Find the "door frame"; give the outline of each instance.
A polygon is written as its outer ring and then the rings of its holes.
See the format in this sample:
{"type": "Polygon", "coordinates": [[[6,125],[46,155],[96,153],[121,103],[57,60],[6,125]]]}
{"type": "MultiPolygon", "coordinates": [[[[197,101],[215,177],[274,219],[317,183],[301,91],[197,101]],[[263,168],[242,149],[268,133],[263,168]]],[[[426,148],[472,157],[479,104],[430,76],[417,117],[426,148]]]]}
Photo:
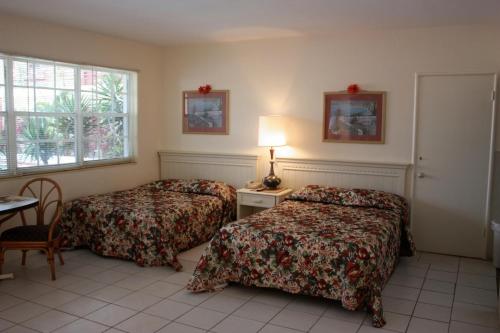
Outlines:
{"type": "MultiPolygon", "coordinates": [[[[488,231],[488,226],[490,222],[491,197],[492,189],[493,172],[495,148],[496,109],[497,76],[497,72],[415,72],[414,77],[414,92],[413,115],[413,123],[412,146],[411,160],[410,197],[412,203],[415,196],[417,150],[418,150],[417,142],[419,129],[418,125],[419,107],[418,98],[419,100],[419,86],[420,78],[424,77],[441,76],[492,76],[493,84],[491,99],[491,115],[490,138],[488,176],[485,210],[485,220],[483,223],[483,234],[485,237],[485,241],[483,245],[483,258],[487,259],[488,231]]],[[[414,214],[414,210],[411,208],[410,219],[410,228],[413,228],[414,214]]]]}

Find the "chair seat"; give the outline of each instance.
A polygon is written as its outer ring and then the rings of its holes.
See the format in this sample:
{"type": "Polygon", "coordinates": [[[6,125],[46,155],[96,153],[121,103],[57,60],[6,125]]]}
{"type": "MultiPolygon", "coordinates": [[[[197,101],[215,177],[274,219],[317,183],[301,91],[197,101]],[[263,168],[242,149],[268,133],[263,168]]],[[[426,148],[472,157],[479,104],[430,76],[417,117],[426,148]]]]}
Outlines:
{"type": "MultiPolygon", "coordinates": [[[[8,229],[2,233],[0,237],[0,241],[18,241],[25,242],[23,241],[32,242],[44,242],[48,241],[49,225],[28,225],[26,226],[20,226],[8,229]]],[[[59,233],[57,227],[55,231],[54,229],[53,239],[57,238],[59,233]]]]}

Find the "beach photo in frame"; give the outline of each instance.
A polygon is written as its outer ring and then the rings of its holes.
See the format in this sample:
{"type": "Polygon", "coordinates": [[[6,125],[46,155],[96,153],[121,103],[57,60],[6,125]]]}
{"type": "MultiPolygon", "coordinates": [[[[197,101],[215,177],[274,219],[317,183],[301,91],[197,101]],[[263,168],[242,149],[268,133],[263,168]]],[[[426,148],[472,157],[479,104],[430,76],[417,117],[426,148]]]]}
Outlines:
{"type": "Polygon", "coordinates": [[[229,132],[229,90],[214,90],[207,93],[201,93],[198,91],[183,91],[183,107],[182,111],[183,117],[183,134],[214,134],[227,135],[229,132]]]}
{"type": "Polygon", "coordinates": [[[386,93],[378,91],[361,91],[358,93],[350,93],[345,90],[340,92],[324,92],[323,141],[330,142],[361,143],[376,143],[380,144],[384,143],[384,129],[385,103],[386,93]]]}

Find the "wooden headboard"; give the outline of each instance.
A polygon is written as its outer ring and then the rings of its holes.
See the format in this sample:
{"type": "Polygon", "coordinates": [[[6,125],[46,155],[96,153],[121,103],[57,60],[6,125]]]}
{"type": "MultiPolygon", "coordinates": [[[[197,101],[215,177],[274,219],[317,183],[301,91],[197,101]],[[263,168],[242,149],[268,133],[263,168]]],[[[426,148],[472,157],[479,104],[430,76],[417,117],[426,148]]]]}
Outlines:
{"type": "Polygon", "coordinates": [[[182,179],[190,179],[194,178],[216,180],[223,181],[238,188],[242,188],[248,180],[256,180],[259,173],[260,160],[259,156],[255,155],[220,153],[189,152],[169,151],[159,151],[160,162],[160,175],[161,179],[173,178],[182,179]]]}
{"type": "Polygon", "coordinates": [[[339,161],[316,159],[282,158],[278,158],[276,165],[277,174],[282,180],[283,186],[289,187],[295,189],[311,184],[357,188],[363,188],[380,190],[398,194],[404,196],[408,196],[408,192],[406,188],[406,176],[409,164],[399,163],[391,163],[348,161],[339,161]]]}

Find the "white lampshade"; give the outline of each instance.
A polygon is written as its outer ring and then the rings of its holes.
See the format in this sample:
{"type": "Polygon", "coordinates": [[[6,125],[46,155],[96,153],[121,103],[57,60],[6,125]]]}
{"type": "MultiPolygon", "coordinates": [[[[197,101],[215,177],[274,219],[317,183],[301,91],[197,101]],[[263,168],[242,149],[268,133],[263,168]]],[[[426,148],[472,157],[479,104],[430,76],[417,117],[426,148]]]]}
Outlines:
{"type": "Polygon", "coordinates": [[[268,116],[259,116],[259,127],[258,146],[273,147],[282,146],[286,145],[285,124],[285,119],[278,115],[272,115],[268,116]]]}

